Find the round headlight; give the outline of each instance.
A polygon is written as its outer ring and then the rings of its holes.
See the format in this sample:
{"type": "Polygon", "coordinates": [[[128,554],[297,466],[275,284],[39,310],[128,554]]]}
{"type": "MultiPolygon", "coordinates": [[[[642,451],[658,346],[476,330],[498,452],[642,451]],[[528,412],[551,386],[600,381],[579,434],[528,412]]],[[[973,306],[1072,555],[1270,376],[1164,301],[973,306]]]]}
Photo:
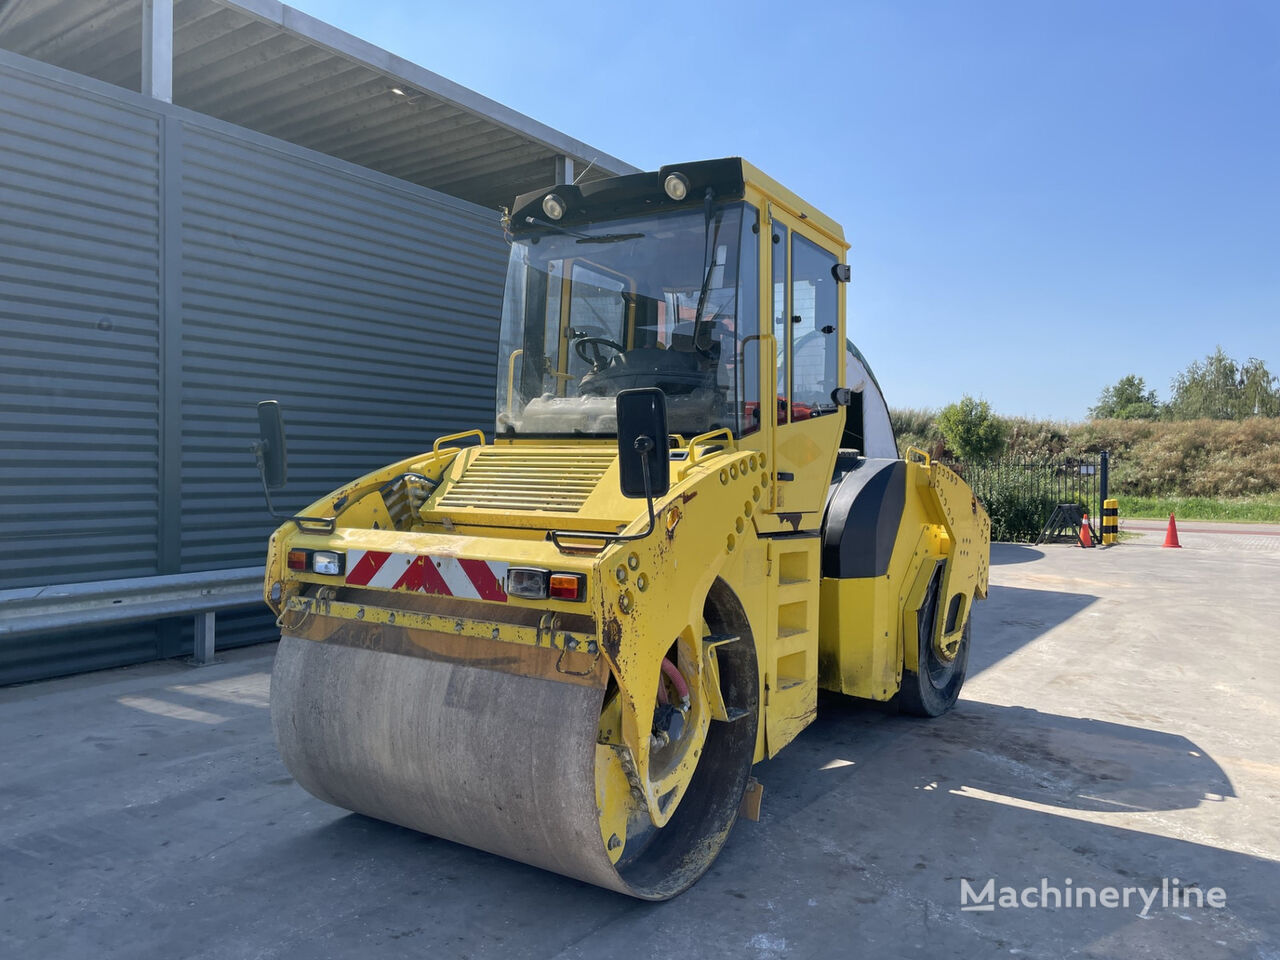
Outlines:
{"type": "Polygon", "coordinates": [[[664,189],[666,193],[672,200],[679,201],[683,200],[687,196],[690,184],[688,178],[680,173],[672,173],[665,178],[664,185],[664,189]]]}
{"type": "Polygon", "coordinates": [[[545,196],[542,202],[542,210],[547,217],[552,220],[558,220],[562,218],[566,211],[566,205],[563,199],[554,193],[550,193],[545,196]]]}

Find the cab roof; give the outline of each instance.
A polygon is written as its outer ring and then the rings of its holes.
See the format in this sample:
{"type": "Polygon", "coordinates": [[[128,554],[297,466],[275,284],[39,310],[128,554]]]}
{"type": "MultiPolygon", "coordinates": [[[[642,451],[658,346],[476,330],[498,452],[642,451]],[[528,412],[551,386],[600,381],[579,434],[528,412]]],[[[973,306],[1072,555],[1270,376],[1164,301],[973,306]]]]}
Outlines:
{"type": "Polygon", "coordinates": [[[515,232],[531,225],[546,225],[542,203],[547,194],[555,194],[563,204],[564,214],[555,222],[569,225],[672,209],[702,206],[709,189],[714,199],[722,202],[742,199],[750,188],[763,194],[767,199],[846,247],[843,230],[838,223],[740,157],[664,165],[659,170],[607,178],[588,183],[574,184],[555,184],[517,196],[509,215],[510,226],[515,232]],[[664,184],[671,174],[682,174],[688,185],[686,196],[675,201],[666,192],[664,184]]]}

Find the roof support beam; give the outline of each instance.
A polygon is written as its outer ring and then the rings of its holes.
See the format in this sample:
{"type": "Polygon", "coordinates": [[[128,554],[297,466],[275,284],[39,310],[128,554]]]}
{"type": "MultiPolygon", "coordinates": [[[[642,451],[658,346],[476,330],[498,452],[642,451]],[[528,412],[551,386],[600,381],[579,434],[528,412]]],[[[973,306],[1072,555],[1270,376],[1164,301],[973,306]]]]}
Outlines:
{"type": "Polygon", "coordinates": [[[574,162],[572,157],[565,155],[557,155],[555,161],[555,182],[558,184],[572,184],[574,181],[574,162]]]}
{"type": "Polygon", "coordinates": [[[395,84],[409,86],[434,98],[451,104],[465,112],[477,114],[517,135],[540,143],[549,150],[564,151],[580,157],[596,156],[596,165],[614,174],[639,172],[638,168],[606,154],[424,68],[405,60],[276,0],[215,0],[223,5],[240,11],[299,37],[312,44],[325,47],[350,60],[366,65],[395,84]]]}
{"type": "Polygon", "coordinates": [[[173,0],[142,0],[141,75],[141,93],[165,102],[172,102],[173,78],[173,0]]]}

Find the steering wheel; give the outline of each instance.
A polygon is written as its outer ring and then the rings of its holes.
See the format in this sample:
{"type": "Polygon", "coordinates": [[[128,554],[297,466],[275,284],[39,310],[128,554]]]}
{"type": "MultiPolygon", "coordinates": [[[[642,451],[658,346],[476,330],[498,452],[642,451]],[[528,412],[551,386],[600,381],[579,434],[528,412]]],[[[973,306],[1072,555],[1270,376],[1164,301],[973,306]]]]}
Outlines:
{"type": "Polygon", "coordinates": [[[592,365],[593,369],[599,370],[605,366],[605,358],[601,351],[600,347],[608,347],[620,354],[625,353],[626,348],[614,341],[604,337],[592,336],[584,336],[573,341],[574,350],[583,361],[592,365]],[[592,357],[588,356],[585,348],[591,346],[592,357]]]}

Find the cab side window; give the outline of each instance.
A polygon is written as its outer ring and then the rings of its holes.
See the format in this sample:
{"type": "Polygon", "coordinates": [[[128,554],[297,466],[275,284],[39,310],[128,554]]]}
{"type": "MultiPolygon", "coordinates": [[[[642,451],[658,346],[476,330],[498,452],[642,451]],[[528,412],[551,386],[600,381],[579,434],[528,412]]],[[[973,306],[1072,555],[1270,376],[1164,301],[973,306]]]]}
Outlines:
{"type": "Polygon", "coordinates": [[[791,265],[791,420],[807,419],[818,406],[830,406],[832,392],[838,385],[838,366],[843,352],[838,341],[838,293],[834,270],[837,258],[802,236],[792,234],[791,265]]]}
{"type": "Polygon", "coordinates": [[[772,246],[772,331],[776,340],[779,356],[777,375],[777,424],[788,422],[786,401],[789,395],[789,382],[791,371],[791,351],[789,337],[790,328],[788,308],[787,269],[787,258],[789,231],[780,223],[772,222],[770,227],[772,246]]]}
{"type": "Polygon", "coordinates": [[[750,205],[745,205],[740,238],[740,257],[735,332],[738,348],[738,357],[734,373],[739,412],[738,435],[743,436],[760,429],[760,326],[759,305],[760,217],[758,211],[750,205]]]}

